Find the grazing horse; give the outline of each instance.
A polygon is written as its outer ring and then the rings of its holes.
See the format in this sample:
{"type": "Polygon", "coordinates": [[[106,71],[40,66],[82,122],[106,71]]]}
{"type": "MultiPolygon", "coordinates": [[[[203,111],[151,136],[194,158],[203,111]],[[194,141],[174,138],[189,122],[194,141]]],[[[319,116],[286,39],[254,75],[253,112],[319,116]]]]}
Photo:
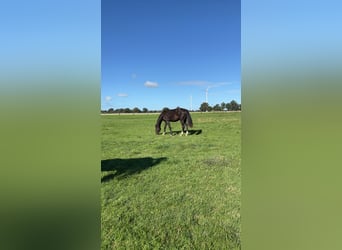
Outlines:
{"type": "Polygon", "coordinates": [[[176,109],[166,110],[162,111],[158,118],[155,126],[155,130],[156,134],[159,134],[161,129],[161,124],[164,120],[165,123],[163,135],[165,134],[166,130],[166,126],[168,126],[170,130],[171,135],[172,135],[172,131],[171,127],[170,122],[173,122],[180,121],[180,122],[182,126],[182,130],[181,134],[182,136],[185,132],[186,137],[188,134],[188,126],[192,127],[193,126],[192,119],[188,110],[181,108],[177,107],[176,109]]]}

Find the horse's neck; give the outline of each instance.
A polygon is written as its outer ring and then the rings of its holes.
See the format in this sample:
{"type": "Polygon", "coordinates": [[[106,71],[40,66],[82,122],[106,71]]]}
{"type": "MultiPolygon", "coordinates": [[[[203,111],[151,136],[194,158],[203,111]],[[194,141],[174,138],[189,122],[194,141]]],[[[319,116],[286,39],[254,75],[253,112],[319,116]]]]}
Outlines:
{"type": "Polygon", "coordinates": [[[157,125],[159,128],[163,120],[163,114],[159,114],[161,115],[158,117],[156,125],[157,125]]]}

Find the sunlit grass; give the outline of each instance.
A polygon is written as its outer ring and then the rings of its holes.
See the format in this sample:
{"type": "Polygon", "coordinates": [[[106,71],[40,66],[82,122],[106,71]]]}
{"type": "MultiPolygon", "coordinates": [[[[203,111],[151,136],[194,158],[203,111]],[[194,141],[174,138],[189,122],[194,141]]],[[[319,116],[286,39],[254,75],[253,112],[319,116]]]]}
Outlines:
{"type": "MultiPolygon", "coordinates": [[[[240,237],[240,198],[241,194],[240,157],[241,144],[240,131],[240,113],[227,113],[196,113],[192,114],[194,125],[189,136],[155,135],[154,126],[157,115],[112,115],[102,116],[102,182],[101,195],[102,211],[101,236],[103,249],[235,249],[241,248],[240,237]]],[[[180,123],[172,123],[173,130],[180,132],[180,123]]]]}

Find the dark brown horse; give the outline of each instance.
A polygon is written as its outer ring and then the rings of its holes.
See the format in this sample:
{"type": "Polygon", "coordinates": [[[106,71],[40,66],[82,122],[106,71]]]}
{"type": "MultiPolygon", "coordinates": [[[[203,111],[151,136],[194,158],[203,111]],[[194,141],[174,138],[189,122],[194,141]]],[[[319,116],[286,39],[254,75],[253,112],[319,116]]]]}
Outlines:
{"type": "Polygon", "coordinates": [[[173,122],[180,121],[180,122],[182,126],[182,130],[181,135],[186,134],[184,135],[188,135],[188,126],[191,127],[193,126],[192,119],[188,110],[181,108],[177,107],[176,109],[166,110],[162,111],[158,118],[155,126],[155,130],[156,134],[160,134],[161,127],[161,123],[164,121],[165,123],[163,135],[166,133],[166,126],[168,126],[170,130],[170,134],[173,135],[171,127],[170,122],[173,122]]]}

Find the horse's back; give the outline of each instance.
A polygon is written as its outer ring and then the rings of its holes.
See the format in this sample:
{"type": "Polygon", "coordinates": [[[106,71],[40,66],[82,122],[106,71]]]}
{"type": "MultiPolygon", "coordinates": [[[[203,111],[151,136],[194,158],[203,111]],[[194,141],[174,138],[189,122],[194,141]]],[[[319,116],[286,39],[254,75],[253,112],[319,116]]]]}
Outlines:
{"type": "Polygon", "coordinates": [[[183,108],[178,107],[175,109],[163,110],[160,115],[164,121],[171,121],[173,122],[181,120],[182,121],[186,121],[186,119],[191,126],[192,126],[192,122],[190,114],[188,110],[183,108]]]}

